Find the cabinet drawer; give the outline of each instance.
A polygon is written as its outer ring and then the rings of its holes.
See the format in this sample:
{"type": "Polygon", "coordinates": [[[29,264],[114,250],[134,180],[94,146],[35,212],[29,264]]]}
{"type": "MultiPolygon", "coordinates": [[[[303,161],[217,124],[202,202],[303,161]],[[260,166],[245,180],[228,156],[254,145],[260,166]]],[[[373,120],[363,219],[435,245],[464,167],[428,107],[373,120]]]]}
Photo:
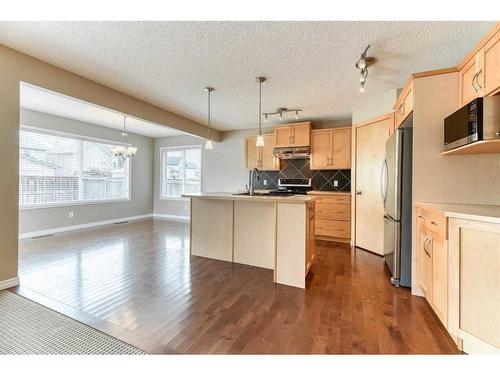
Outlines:
{"type": "Polygon", "coordinates": [[[315,225],[315,233],[316,235],[332,237],[346,238],[350,238],[350,221],[343,221],[323,219],[316,218],[315,225]]]}
{"type": "Polygon", "coordinates": [[[330,219],[344,221],[350,221],[350,204],[324,202],[316,205],[316,216],[321,219],[330,219]]]}
{"type": "Polygon", "coordinates": [[[350,204],[351,200],[351,199],[350,195],[327,195],[329,194],[319,195],[320,194],[316,195],[317,199],[316,202],[317,204],[330,203],[335,203],[350,204]]]}
{"type": "Polygon", "coordinates": [[[422,220],[424,225],[427,230],[432,232],[441,238],[446,238],[446,219],[444,215],[441,211],[422,207],[419,211],[419,215],[422,220]]]}

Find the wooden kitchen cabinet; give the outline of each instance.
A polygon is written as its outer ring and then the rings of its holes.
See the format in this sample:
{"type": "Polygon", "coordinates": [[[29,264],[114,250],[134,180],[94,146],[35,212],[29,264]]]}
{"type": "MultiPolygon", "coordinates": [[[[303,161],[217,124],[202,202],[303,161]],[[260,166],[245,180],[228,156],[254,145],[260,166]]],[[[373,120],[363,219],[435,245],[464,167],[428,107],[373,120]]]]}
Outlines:
{"type": "Polygon", "coordinates": [[[308,218],[307,225],[307,233],[306,262],[306,276],[309,271],[312,265],[315,255],[315,206],[314,202],[308,204],[307,207],[308,218]]]}
{"type": "Polygon", "coordinates": [[[459,71],[459,84],[460,104],[460,108],[474,99],[482,96],[483,73],[482,60],[483,52],[481,50],[464,65],[459,71]]]}
{"type": "Polygon", "coordinates": [[[335,128],[331,129],[311,130],[311,147],[310,168],[313,170],[340,169],[351,169],[351,128],[335,128]]]}
{"type": "Polygon", "coordinates": [[[282,125],[275,128],[274,134],[276,142],[276,147],[308,146],[310,145],[310,122],[305,122],[301,123],[298,123],[282,125]]]}
{"type": "Polygon", "coordinates": [[[396,102],[394,106],[395,114],[395,128],[399,127],[406,118],[412,113],[413,109],[413,82],[411,79],[403,89],[396,102]]]}
{"type": "Polygon", "coordinates": [[[350,229],[351,223],[350,219],[351,207],[351,198],[350,193],[342,193],[318,192],[314,191],[309,193],[317,197],[315,205],[315,228],[314,233],[316,238],[331,241],[346,242],[350,242],[350,229]]]}
{"type": "Polygon", "coordinates": [[[245,168],[249,170],[256,168],[263,170],[279,170],[279,159],[272,153],[275,146],[275,141],[274,134],[264,134],[264,147],[257,147],[256,142],[257,136],[247,137],[245,139],[245,168]]]}
{"type": "Polygon", "coordinates": [[[440,211],[420,208],[417,208],[417,214],[418,236],[418,262],[419,284],[428,302],[445,327],[448,327],[448,253],[446,245],[446,221],[444,215],[440,211]]]}
{"type": "Polygon", "coordinates": [[[483,92],[484,95],[489,95],[498,93],[500,90],[500,30],[498,30],[490,40],[485,45],[482,50],[483,56],[483,74],[482,78],[484,83],[483,92]]]}

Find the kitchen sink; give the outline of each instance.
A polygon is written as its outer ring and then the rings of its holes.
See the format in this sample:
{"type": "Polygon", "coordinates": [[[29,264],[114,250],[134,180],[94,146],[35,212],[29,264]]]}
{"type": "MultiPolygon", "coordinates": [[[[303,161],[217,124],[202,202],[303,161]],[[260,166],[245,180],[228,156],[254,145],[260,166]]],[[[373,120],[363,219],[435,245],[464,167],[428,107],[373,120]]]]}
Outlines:
{"type": "MultiPolygon", "coordinates": [[[[287,197],[295,195],[296,194],[290,193],[281,193],[267,192],[261,193],[263,192],[256,192],[251,196],[278,196],[287,197]]],[[[248,192],[243,192],[241,193],[234,193],[231,195],[239,195],[250,196],[250,193],[248,192]]]]}
{"type": "MultiPolygon", "coordinates": [[[[251,196],[269,196],[272,195],[268,192],[263,193],[257,192],[256,192],[251,196]]],[[[243,195],[250,196],[250,192],[244,192],[240,193],[234,193],[231,195],[243,195]]]]}

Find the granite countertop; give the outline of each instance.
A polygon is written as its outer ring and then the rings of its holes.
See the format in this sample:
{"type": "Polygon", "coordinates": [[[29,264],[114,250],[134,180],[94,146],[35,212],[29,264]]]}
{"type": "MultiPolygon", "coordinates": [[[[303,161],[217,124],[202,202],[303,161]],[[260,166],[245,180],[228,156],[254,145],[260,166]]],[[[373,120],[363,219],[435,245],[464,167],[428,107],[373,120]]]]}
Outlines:
{"type": "Polygon", "coordinates": [[[484,205],[464,204],[442,203],[428,203],[422,202],[415,205],[426,208],[436,209],[443,212],[446,217],[474,220],[496,223],[500,223],[500,205],[484,205]]]}
{"type": "Polygon", "coordinates": [[[210,193],[205,193],[183,194],[182,197],[191,198],[217,199],[220,200],[240,200],[245,201],[268,202],[289,203],[293,203],[302,204],[312,202],[316,199],[316,197],[308,195],[279,196],[275,195],[236,195],[230,192],[212,192],[210,193]]]}

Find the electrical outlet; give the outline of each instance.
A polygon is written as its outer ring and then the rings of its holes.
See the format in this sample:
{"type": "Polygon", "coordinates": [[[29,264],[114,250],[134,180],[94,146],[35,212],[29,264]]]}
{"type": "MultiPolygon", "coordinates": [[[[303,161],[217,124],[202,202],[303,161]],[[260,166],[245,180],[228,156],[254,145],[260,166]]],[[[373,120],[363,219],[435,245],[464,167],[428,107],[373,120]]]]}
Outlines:
{"type": "Polygon", "coordinates": [[[334,187],[338,187],[338,180],[334,180],[334,185],[333,183],[334,187]]]}
{"type": "Polygon", "coordinates": [[[68,213],[68,217],[70,218],[74,218],[74,213],[75,212],[71,211],[68,213]]]}
{"type": "Polygon", "coordinates": [[[267,186],[268,182],[267,179],[264,179],[263,181],[263,185],[266,186],[267,186]]]}

